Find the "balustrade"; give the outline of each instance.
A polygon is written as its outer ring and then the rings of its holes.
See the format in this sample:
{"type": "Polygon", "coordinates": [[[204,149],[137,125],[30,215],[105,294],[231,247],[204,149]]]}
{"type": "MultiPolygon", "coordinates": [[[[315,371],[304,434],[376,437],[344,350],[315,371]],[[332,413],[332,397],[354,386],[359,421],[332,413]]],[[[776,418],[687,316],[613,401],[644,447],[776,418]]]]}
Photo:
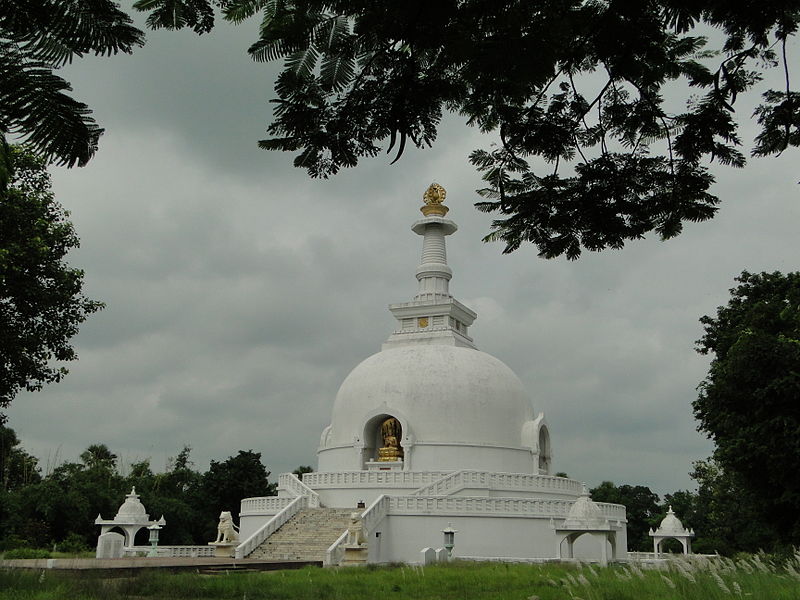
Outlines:
{"type": "Polygon", "coordinates": [[[381,471],[344,471],[340,472],[324,472],[308,473],[303,476],[303,483],[314,489],[346,487],[417,487],[428,484],[443,477],[447,472],[382,471],[381,471]]]}
{"type": "MultiPolygon", "coordinates": [[[[388,515],[417,514],[427,514],[499,515],[503,514],[562,518],[566,518],[574,501],[562,499],[472,497],[458,496],[430,496],[408,495],[409,496],[388,496],[388,515]]],[[[613,521],[625,521],[625,509],[622,505],[597,503],[603,516],[613,521]]]]}
{"type": "Polygon", "coordinates": [[[242,499],[240,507],[240,515],[246,516],[255,514],[272,513],[279,511],[289,504],[294,498],[286,497],[268,496],[270,497],[257,497],[242,499]]]}

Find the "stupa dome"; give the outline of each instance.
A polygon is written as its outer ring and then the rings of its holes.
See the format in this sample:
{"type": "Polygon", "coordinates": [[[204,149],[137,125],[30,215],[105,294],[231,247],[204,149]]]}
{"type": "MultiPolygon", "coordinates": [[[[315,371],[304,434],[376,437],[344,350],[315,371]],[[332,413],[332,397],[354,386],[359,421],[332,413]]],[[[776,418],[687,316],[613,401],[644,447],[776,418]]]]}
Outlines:
{"type": "Polygon", "coordinates": [[[591,530],[608,528],[607,520],[603,515],[599,507],[590,497],[585,485],[584,484],[582,494],[573,504],[570,510],[563,526],[564,529],[584,529],[591,530]]]}
{"type": "Polygon", "coordinates": [[[666,517],[665,516],[655,534],[662,535],[676,534],[683,535],[687,533],[687,532],[679,518],[675,514],[670,504],[666,517]]]}
{"type": "Polygon", "coordinates": [[[520,380],[504,363],[488,354],[472,348],[432,344],[404,346],[387,349],[371,356],[355,367],[342,384],[336,397],[332,414],[329,445],[345,444],[362,435],[364,415],[380,413],[391,414],[406,422],[405,436],[413,436],[415,442],[442,443],[455,442],[517,447],[521,445],[523,424],[533,418],[533,411],[520,380]]]}
{"type": "Polygon", "coordinates": [[[115,521],[123,521],[128,522],[132,521],[149,520],[149,516],[135,491],[135,486],[128,495],[123,503],[120,507],[115,517],[115,521]]]}
{"type": "Polygon", "coordinates": [[[468,469],[513,473],[549,473],[550,455],[549,433],[543,415],[535,416],[519,378],[501,361],[477,349],[469,330],[478,315],[453,297],[448,288],[453,273],[447,262],[445,238],[458,230],[454,222],[445,218],[448,209],[442,203],[447,192],[434,182],[424,194],[423,218],[413,223],[412,230],[423,238],[421,259],[415,273],[419,289],[411,301],[388,305],[397,322],[395,329],[378,352],[356,366],[341,385],[333,406],[331,424],[322,432],[318,454],[320,471],[378,470],[451,471],[468,469]]]}

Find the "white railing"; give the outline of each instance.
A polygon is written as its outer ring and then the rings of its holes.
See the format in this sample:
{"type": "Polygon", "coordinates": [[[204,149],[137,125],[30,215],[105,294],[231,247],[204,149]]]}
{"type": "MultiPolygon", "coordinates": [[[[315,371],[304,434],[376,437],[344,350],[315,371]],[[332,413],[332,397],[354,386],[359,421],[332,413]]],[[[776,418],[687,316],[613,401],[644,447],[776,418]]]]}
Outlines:
{"type": "Polygon", "coordinates": [[[512,491],[521,491],[538,492],[548,490],[579,494],[582,489],[582,484],[574,480],[554,476],[514,473],[498,473],[482,471],[461,470],[449,474],[435,481],[412,492],[413,495],[430,496],[444,496],[453,494],[463,489],[474,486],[489,489],[512,491]]]}
{"type": "Polygon", "coordinates": [[[320,507],[319,494],[304,483],[292,473],[284,473],[279,476],[279,489],[284,489],[298,497],[308,497],[308,507],[320,507]]]}
{"type": "Polygon", "coordinates": [[[297,496],[288,505],[275,515],[246,539],[239,544],[235,550],[235,558],[240,559],[245,558],[257,548],[271,535],[291,518],[301,510],[309,506],[310,497],[306,496],[297,496]]]}
{"type": "Polygon", "coordinates": [[[340,564],[344,555],[344,542],[347,538],[350,530],[345,530],[342,534],[326,551],[325,559],[322,566],[336,566],[340,564]]]}
{"type": "Polygon", "coordinates": [[[640,561],[649,560],[656,560],[666,558],[661,553],[629,551],[628,554],[628,560],[640,561]]]}
{"type": "Polygon", "coordinates": [[[269,497],[258,497],[246,498],[241,501],[240,510],[240,516],[256,515],[258,514],[271,513],[273,514],[285,508],[294,498],[289,497],[267,496],[269,497]]]}
{"type": "Polygon", "coordinates": [[[449,473],[445,471],[441,472],[389,471],[343,471],[341,472],[317,472],[304,474],[302,481],[315,489],[346,487],[402,487],[416,488],[436,481],[449,473]]]}
{"type": "Polygon", "coordinates": [[[374,529],[384,518],[388,514],[390,505],[389,496],[381,495],[374,501],[366,509],[362,514],[362,524],[365,537],[369,540],[369,535],[374,529]]]}
{"type": "Polygon", "coordinates": [[[600,509],[603,516],[611,520],[627,522],[626,509],[624,505],[607,503],[597,502],[596,504],[600,509]]]}
{"type": "Polygon", "coordinates": [[[714,559],[720,559],[720,554],[689,554],[687,555],[679,553],[678,554],[659,552],[661,553],[647,552],[629,551],[627,554],[629,560],[636,561],[642,561],[653,560],[666,561],[673,560],[671,561],[714,559]]]}
{"type": "MultiPolygon", "coordinates": [[[[456,496],[410,496],[388,496],[388,514],[452,514],[475,515],[511,515],[566,518],[574,501],[558,499],[476,497],[456,496]]],[[[625,521],[625,507],[617,504],[597,503],[603,516],[610,520],[625,521]]]]}
{"type": "Polygon", "coordinates": [[[451,473],[445,476],[440,479],[418,489],[412,492],[412,495],[431,496],[447,495],[454,492],[457,488],[462,487],[462,478],[464,470],[451,473]]]}
{"type": "MultiPolygon", "coordinates": [[[[207,546],[157,546],[157,557],[163,557],[190,558],[206,558],[215,556],[215,547],[206,545],[207,546]]],[[[124,550],[126,556],[146,556],[151,552],[152,546],[134,546],[132,547],[126,547],[124,550]]]]}
{"type": "Polygon", "coordinates": [[[511,490],[540,491],[549,490],[580,494],[582,490],[582,483],[572,479],[547,475],[531,474],[505,473],[491,473],[491,478],[490,487],[494,489],[503,490],[511,490]]]}

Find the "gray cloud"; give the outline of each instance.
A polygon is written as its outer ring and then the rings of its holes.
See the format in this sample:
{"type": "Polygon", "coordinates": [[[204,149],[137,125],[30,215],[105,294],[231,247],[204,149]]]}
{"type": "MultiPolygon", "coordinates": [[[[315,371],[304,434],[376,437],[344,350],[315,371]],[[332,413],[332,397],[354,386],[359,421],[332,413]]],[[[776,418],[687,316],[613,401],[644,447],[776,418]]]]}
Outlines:
{"type": "Polygon", "coordinates": [[[70,211],[83,245],[70,259],[86,271],[87,293],[108,303],[108,309],[88,319],[76,341],[80,358],[65,381],[40,393],[19,395],[8,414],[26,447],[44,460],[73,459],[90,443],[105,442],[129,463],[149,456],[158,468],[188,443],[199,468],[247,448],[262,451],[273,474],[315,462],[315,450],[340,382],[357,363],[377,350],[394,326],[386,304],[412,298],[421,242],[410,230],[424,190],[435,179],[447,188],[451,215],[461,230],[447,241],[455,295],[480,313],[472,331],[479,347],[506,362],[522,378],[536,409],[545,411],[553,432],[555,467],[594,485],[603,480],[648,485],[660,493],[688,487],[691,461],[707,457],[712,446],[696,431],[690,406],[709,359],[694,353],[694,342],[703,333],[697,319],[725,303],[734,277],[742,270],[796,270],[798,208],[793,157],[755,161],[743,171],[719,170],[716,191],[723,200],[719,215],[710,223],[690,224],[676,241],[643,240],[618,251],[587,255],[577,262],[540,260],[532,247],[501,257],[501,245],[480,243],[492,218],[471,208],[482,181],[465,160],[470,150],[488,143],[454,116],[446,118],[434,150],[410,151],[395,167],[383,156],[327,181],[313,181],[291,166],[291,157],[256,149],[271,111],[267,103],[276,67],[252,64],[243,53],[253,32],[224,27],[207,37],[156,31],[134,56],[80,61],[67,70],[79,97],[88,102],[107,131],[97,158],[83,170],[53,169],[56,195],[70,211]]]}

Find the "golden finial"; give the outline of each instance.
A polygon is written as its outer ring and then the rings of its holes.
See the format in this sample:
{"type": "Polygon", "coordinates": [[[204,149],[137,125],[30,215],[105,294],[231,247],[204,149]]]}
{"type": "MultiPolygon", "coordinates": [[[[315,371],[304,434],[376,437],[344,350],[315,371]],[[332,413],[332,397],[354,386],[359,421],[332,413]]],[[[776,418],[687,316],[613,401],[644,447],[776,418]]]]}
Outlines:
{"type": "Polygon", "coordinates": [[[425,206],[421,207],[420,209],[424,216],[445,216],[450,208],[443,205],[446,195],[446,191],[439,183],[432,183],[423,195],[425,206]]]}

